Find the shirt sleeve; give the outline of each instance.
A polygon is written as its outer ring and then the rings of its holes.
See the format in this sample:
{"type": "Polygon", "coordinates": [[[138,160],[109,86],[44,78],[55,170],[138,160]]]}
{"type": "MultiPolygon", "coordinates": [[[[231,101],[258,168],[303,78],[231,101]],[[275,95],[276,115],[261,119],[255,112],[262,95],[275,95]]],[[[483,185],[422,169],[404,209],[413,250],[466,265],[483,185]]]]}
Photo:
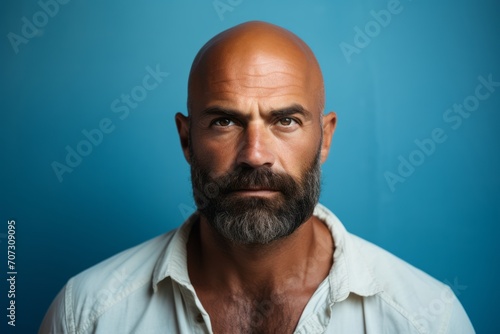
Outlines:
{"type": "Polygon", "coordinates": [[[66,306],[67,298],[66,294],[67,286],[65,286],[59,293],[54,300],[48,310],[45,316],[39,329],[39,334],[75,334],[74,326],[69,326],[68,321],[66,306]]]}
{"type": "Polygon", "coordinates": [[[458,299],[455,296],[450,319],[447,333],[452,334],[474,334],[476,333],[470,320],[467,314],[458,299]]]}

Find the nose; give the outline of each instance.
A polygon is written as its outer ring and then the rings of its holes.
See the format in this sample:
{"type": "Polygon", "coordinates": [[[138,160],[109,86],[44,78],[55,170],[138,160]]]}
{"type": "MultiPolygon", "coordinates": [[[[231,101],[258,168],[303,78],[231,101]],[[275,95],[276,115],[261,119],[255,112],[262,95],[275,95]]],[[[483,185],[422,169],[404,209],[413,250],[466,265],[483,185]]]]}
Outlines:
{"type": "Polygon", "coordinates": [[[269,167],[273,166],[275,159],[275,154],[273,153],[276,148],[273,145],[271,135],[264,124],[248,124],[243,133],[242,134],[242,139],[238,148],[237,162],[238,166],[245,166],[255,168],[264,166],[269,167]]]}

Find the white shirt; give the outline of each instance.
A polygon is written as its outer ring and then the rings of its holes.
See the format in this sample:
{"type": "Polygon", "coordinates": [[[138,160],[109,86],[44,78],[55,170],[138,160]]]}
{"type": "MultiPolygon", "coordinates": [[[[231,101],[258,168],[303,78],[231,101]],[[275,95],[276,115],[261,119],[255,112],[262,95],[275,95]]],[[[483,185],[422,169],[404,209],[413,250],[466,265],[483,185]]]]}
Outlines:
{"type": "MultiPolygon", "coordinates": [[[[212,333],[210,318],[197,296],[188,276],[186,245],[192,225],[197,218],[195,213],[178,229],[155,238],[116,255],[98,264],[70,279],[51,305],[43,321],[39,333],[106,333],[144,333],[148,334],[161,333],[212,333]]],[[[355,334],[360,333],[447,333],[454,334],[475,332],[464,310],[450,288],[380,248],[347,232],[336,216],[319,203],[313,213],[327,225],[332,234],[335,245],[333,264],[328,277],[322,282],[305,307],[295,331],[296,334],[335,333],[355,334]]]]}

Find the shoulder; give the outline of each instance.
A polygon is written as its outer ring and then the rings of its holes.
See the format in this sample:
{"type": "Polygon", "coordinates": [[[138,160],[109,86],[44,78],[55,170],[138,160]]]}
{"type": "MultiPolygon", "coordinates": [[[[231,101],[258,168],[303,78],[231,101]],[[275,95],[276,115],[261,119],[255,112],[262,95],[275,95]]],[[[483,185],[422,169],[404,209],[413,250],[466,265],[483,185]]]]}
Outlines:
{"type": "Polygon", "coordinates": [[[387,251],[359,237],[348,233],[348,237],[353,249],[368,268],[381,290],[374,298],[380,306],[380,309],[390,309],[398,318],[402,318],[419,333],[474,333],[472,326],[463,308],[450,287],[387,251]]]}
{"type": "Polygon", "coordinates": [[[86,298],[93,297],[101,301],[106,299],[106,294],[112,292],[115,298],[125,295],[131,292],[134,288],[151,282],[152,275],[156,264],[158,260],[168,246],[173,237],[176,230],[175,230],[149,240],[129,249],[123,251],[91,267],[72,278],[68,283],[71,287],[76,296],[85,294],[86,298]]]}
{"type": "Polygon", "coordinates": [[[331,284],[334,288],[337,302],[348,298],[349,294],[360,296],[363,300],[365,317],[377,325],[374,326],[384,330],[393,325],[398,325],[393,328],[405,328],[404,332],[427,333],[474,333],[472,326],[463,308],[451,288],[417,268],[378,246],[348,232],[338,218],[332,212],[319,203],[315,210],[315,215],[323,221],[329,228],[335,243],[334,262],[331,272],[332,278],[331,284]]]}
{"type": "Polygon", "coordinates": [[[156,264],[172,241],[176,230],[159,236],[117,254],[89,268],[70,279],[53,302],[44,319],[40,331],[44,333],[60,333],[72,332],[71,328],[78,328],[83,330],[92,326],[99,317],[114,305],[126,299],[135,292],[139,290],[146,292],[152,289],[152,279],[156,264]]]}
{"type": "Polygon", "coordinates": [[[349,240],[352,244],[353,250],[357,252],[356,256],[360,258],[373,274],[376,280],[385,292],[399,296],[407,294],[413,294],[420,291],[424,292],[423,298],[428,294],[434,294],[440,291],[446,286],[442,283],[424,272],[389,252],[374,244],[353,234],[348,233],[349,240]]]}

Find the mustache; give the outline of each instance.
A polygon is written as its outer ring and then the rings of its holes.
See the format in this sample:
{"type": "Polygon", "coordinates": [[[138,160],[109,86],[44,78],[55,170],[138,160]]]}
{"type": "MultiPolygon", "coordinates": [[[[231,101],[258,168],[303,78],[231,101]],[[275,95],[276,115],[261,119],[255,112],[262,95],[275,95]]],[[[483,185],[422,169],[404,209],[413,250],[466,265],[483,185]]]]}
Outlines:
{"type": "Polygon", "coordinates": [[[297,190],[297,182],[290,175],[283,173],[275,172],[268,167],[261,167],[257,168],[239,168],[224,175],[213,179],[220,187],[219,192],[226,195],[235,191],[249,189],[263,189],[279,191],[285,194],[285,195],[290,194],[297,190]]]}

